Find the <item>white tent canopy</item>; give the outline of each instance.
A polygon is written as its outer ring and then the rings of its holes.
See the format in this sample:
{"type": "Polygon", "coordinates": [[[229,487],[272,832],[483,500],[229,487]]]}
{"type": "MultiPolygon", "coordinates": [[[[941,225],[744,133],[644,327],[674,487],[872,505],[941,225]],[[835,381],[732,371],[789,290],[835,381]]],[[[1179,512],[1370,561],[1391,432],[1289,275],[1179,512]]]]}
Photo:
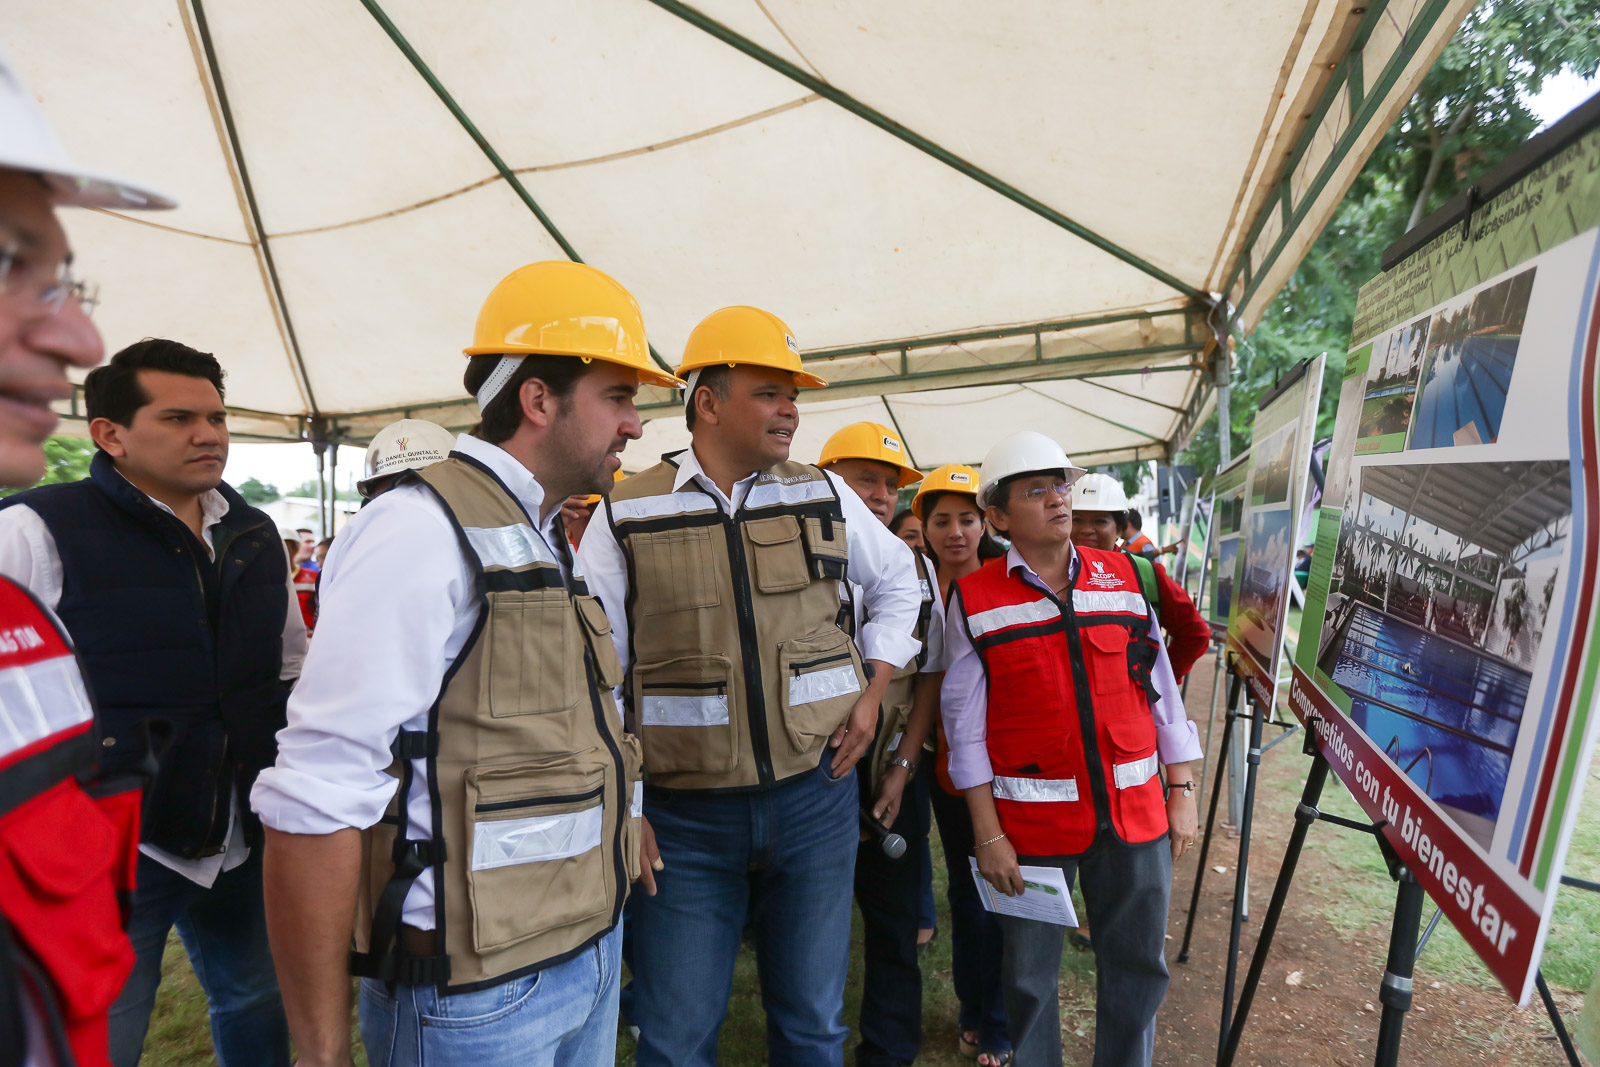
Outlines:
{"type": "MultiPolygon", "coordinates": [[[[73,154],[173,194],[181,207],[161,215],[67,212],[82,273],[104,289],[97,320],[113,349],[142,336],[170,336],[217,354],[227,369],[235,433],[267,439],[359,441],[402,413],[459,428],[475,419],[459,382],[479,302],[500,277],[526,261],[575,255],[613,274],[639,298],[655,351],[672,364],[696,321],[719,306],[749,302],[783,316],[831,389],[807,394],[796,458],[809,458],[831,430],[864,417],[899,427],[918,465],[978,460],[999,429],[1030,425],[1059,437],[1080,463],[1170,456],[1210,409],[1215,325],[1257,321],[1470,4],[1468,0],[1150,0],[1144,4],[855,0],[476,0],[472,4],[417,0],[138,0],[115,4],[62,0],[10,12],[0,36],[73,154]]],[[[651,425],[626,458],[632,470],[687,439],[673,398],[658,390],[640,398],[651,425]]]]}

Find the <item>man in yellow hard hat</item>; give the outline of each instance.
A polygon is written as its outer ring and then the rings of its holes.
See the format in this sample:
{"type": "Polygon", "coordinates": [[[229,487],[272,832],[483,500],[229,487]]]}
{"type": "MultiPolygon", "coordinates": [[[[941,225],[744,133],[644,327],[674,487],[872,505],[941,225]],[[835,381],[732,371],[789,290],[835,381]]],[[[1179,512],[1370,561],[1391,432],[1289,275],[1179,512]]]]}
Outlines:
{"type": "Polygon", "coordinates": [[[276,765],[262,773],[251,798],[267,829],[266,880],[269,931],[301,1064],[349,1064],[348,974],[360,975],[362,1038],[377,1059],[402,1044],[427,1063],[484,1065],[514,1060],[599,1067],[614,1062],[622,910],[629,883],[640,876],[639,751],[609,690],[623,678],[604,613],[573,563],[559,514],[563,500],[608,487],[625,444],[642,432],[632,399],[640,383],[673,384],[678,380],[651,367],[638,304],[620,284],[591,266],[545,261],[522,267],[495,286],[480,313],[463,384],[477,399],[483,419],[442,462],[409,473],[352,519],[331,550],[316,644],[291,701],[276,765]]]}
{"type": "MultiPolygon", "coordinates": [[[[862,1001],[855,1061],[858,1067],[899,1067],[913,1063],[920,1049],[922,991],[918,949],[922,863],[931,814],[926,777],[915,783],[937,708],[944,610],[928,564],[919,552],[913,551],[921,601],[915,634],[921,646],[917,655],[894,673],[880,715],[871,753],[858,771],[863,807],[907,844],[903,856],[887,856],[876,835],[864,833],[857,854],[853,887],[864,925],[862,1001]]],[[[839,429],[825,443],[818,463],[854,490],[878,520],[888,527],[901,489],[921,481],[922,473],[909,463],[904,443],[891,428],[872,422],[860,422],[839,429]]],[[[860,611],[852,610],[856,633],[861,629],[860,611]]],[[[849,585],[853,610],[860,599],[849,585]]]]}
{"type": "Polygon", "coordinates": [[[615,487],[587,531],[578,555],[592,587],[614,614],[612,636],[628,672],[622,696],[644,744],[646,836],[654,835],[662,864],[655,896],[634,898],[630,1021],[640,1029],[637,1061],[641,1066],[714,1064],[740,938],[748,918],[757,947],[772,1063],[840,1064],[846,1030],[842,1023],[858,813],[853,768],[868,751],[891,675],[918,653],[915,628],[920,600],[911,553],[837,476],[787,458],[798,421],[797,390],[826,384],[802,368],[797,343],[781,319],[757,308],[731,307],[711,314],[690,335],[679,374],[688,377],[686,417],[693,445],[615,487]],[[865,623],[858,648],[841,625],[840,581],[860,585],[865,623]]]}

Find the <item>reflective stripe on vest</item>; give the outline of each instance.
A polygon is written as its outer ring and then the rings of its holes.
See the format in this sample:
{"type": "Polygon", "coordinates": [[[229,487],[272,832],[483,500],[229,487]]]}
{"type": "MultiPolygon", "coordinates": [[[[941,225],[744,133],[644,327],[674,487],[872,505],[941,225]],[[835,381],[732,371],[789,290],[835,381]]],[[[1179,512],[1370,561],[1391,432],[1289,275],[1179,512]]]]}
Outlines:
{"type": "Polygon", "coordinates": [[[647,726],[682,726],[697,727],[724,726],[729,723],[729,708],[726,694],[682,696],[655,696],[647,694],[641,698],[639,715],[641,724],[647,726]]]}
{"type": "Polygon", "coordinates": [[[986,746],[995,777],[994,792],[1002,826],[1021,856],[1076,855],[1089,847],[1104,824],[1129,844],[1150,841],[1166,830],[1165,801],[1155,777],[1158,766],[1155,722],[1133,661],[1146,647],[1150,621],[1131,561],[1121,554],[1078,548],[1079,563],[1065,601],[1055,600],[996,560],[958,581],[953,598],[985,669],[988,688],[986,746]],[[1087,779],[1091,789],[1085,798],[1079,786],[1087,779]]]}
{"type": "Polygon", "coordinates": [[[992,788],[995,799],[1027,803],[1050,802],[1076,802],[1080,798],[1076,779],[1045,779],[1005,776],[995,776],[992,781],[992,788]]]}

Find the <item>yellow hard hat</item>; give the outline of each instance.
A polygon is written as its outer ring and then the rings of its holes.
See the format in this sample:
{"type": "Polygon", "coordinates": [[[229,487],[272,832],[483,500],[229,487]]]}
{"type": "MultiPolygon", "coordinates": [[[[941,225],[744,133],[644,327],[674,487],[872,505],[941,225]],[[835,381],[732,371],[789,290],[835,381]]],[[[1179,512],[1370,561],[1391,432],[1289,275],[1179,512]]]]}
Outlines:
{"type": "MultiPolygon", "coordinates": [[[[585,497],[585,503],[590,506],[597,504],[601,498],[600,494],[591,494],[585,497]]],[[[628,476],[619,468],[613,475],[613,480],[614,484],[619,483],[628,476]]]]}
{"type": "Polygon", "coordinates": [[[676,373],[683,378],[693,371],[715,366],[741,364],[774,368],[791,372],[796,385],[803,388],[825,388],[828,384],[824,379],[804,371],[796,339],[785,323],[772,313],[748,306],[732,306],[715,311],[696,326],[686,344],[682,363],[676,373]]]}
{"type": "Polygon", "coordinates": [[[864,421],[847,426],[835,432],[824,445],[818,465],[825,468],[838,460],[855,458],[881,462],[899,469],[899,487],[903,488],[922,479],[921,472],[906,463],[903,442],[890,428],[877,423],[864,421]]]}
{"type": "Polygon", "coordinates": [[[642,383],[677,388],[684,383],[652,364],[639,304],[619,282],[590,265],[566,261],[543,261],[525,265],[503,278],[488,295],[478,316],[472,345],[463,350],[466,355],[501,354],[512,358],[535,354],[575,356],[587,362],[598,359],[635,369],[642,383]]]}
{"type": "Polygon", "coordinates": [[[912,513],[920,520],[926,520],[923,511],[926,498],[936,493],[953,492],[976,497],[979,484],[979,473],[972,467],[960,464],[948,464],[934,469],[923,479],[911,504],[912,513]]]}

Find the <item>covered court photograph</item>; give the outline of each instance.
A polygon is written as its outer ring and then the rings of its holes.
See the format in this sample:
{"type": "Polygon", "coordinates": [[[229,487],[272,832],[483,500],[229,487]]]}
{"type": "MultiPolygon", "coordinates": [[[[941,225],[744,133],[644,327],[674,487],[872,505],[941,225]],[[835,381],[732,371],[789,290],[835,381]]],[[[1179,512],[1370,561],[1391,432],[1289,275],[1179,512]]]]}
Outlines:
{"type": "Polygon", "coordinates": [[[1532,267],[1475,294],[1463,296],[1436,310],[1429,326],[1425,359],[1408,448],[1415,449],[1491,443],[1496,442],[1510,387],[1535,272],[1532,267]]]}
{"type": "Polygon", "coordinates": [[[1350,716],[1391,759],[1472,838],[1488,849],[1499,814],[1545,623],[1557,586],[1572,516],[1568,461],[1370,466],[1363,468],[1339,538],[1318,668],[1351,699],[1350,716]]]}

